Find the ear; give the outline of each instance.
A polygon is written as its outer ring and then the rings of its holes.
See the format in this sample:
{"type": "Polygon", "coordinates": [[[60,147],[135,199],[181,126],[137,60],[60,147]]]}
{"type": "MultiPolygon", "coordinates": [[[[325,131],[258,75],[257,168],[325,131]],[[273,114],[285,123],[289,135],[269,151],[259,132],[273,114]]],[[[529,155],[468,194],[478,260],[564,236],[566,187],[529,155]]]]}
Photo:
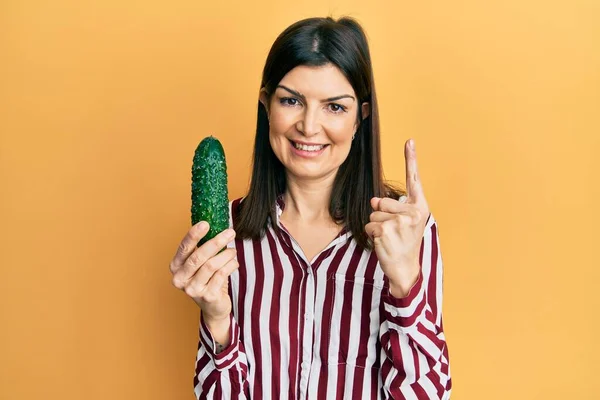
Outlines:
{"type": "Polygon", "coordinates": [[[369,116],[370,114],[370,109],[369,104],[368,102],[364,102],[362,105],[362,114],[363,120],[369,116]]]}
{"type": "Polygon", "coordinates": [[[260,91],[259,94],[259,100],[263,105],[265,108],[267,112],[268,115],[269,111],[268,96],[266,89],[266,88],[263,87],[260,91]]]}

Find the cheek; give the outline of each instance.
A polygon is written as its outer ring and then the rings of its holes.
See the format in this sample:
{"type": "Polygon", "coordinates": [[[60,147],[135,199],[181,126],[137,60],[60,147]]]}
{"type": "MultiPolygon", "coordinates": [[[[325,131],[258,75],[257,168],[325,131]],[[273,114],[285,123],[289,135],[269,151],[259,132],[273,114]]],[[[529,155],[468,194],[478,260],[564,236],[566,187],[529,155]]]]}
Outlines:
{"type": "Polygon", "coordinates": [[[351,137],[354,132],[355,123],[356,121],[354,116],[346,114],[345,115],[332,118],[327,122],[327,127],[331,134],[337,137],[342,138],[351,137]]]}
{"type": "Polygon", "coordinates": [[[285,133],[289,130],[282,124],[274,121],[270,123],[269,132],[269,138],[271,145],[273,149],[282,148],[284,143],[288,141],[285,133]]]}
{"type": "Polygon", "coordinates": [[[291,112],[275,112],[271,115],[270,124],[270,130],[275,133],[282,133],[288,131],[294,127],[297,117],[291,112]]]}
{"type": "Polygon", "coordinates": [[[285,134],[285,130],[277,127],[272,124],[269,131],[269,140],[271,147],[276,155],[280,160],[286,153],[287,147],[289,142],[285,134]]]}
{"type": "Polygon", "coordinates": [[[349,121],[341,121],[331,125],[328,130],[328,135],[333,142],[338,143],[345,143],[351,141],[353,133],[354,133],[352,121],[348,122],[349,121]]]}

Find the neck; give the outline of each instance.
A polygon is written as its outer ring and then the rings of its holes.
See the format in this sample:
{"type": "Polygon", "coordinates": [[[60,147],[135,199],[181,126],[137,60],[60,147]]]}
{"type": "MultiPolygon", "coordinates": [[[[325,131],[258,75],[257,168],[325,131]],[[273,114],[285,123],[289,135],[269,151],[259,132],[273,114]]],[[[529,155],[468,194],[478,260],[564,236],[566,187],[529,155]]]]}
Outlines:
{"type": "Polygon", "coordinates": [[[319,181],[302,182],[288,178],[287,187],[284,197],[285,206],[281,219],[288,221],[293,221],[294,223],[320,225],[333,223],[329,213],[329,206],[333,182],[319,181]]]}

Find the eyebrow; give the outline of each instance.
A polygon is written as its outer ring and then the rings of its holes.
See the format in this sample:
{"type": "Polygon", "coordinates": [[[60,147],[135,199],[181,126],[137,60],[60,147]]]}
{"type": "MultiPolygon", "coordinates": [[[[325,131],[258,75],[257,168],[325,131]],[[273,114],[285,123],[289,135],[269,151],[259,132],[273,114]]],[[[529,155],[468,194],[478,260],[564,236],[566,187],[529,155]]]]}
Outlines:
{"type": "MultiPolygon", "coordinates": [[[[348,94],[344,94],[342,95],[336,96],[321,100],[323,101],[321,102],[335,101],[344,98],[350,98],[355,101],[355,97],[348,94]]],[[[302,94],[283,85],[278,85],[277,88],[281,88],[299,97],[304,100],[306,100],[305,96],[302,94]]]]}

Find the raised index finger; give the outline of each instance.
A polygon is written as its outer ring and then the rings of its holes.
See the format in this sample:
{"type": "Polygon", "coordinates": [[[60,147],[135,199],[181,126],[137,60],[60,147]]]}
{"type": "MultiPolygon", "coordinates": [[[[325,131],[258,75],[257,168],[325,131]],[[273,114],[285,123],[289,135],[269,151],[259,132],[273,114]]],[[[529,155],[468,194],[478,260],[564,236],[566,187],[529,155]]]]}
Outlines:
{"type": "Polygon", "coordinates": [[[406,185],[407,189],[408,199],[415,201],[422,197],[422,188],[418,171],[415,145],[414,144],[414,139],[411,139],[406,142],[405,147],[406,179],[406,185]]]}

